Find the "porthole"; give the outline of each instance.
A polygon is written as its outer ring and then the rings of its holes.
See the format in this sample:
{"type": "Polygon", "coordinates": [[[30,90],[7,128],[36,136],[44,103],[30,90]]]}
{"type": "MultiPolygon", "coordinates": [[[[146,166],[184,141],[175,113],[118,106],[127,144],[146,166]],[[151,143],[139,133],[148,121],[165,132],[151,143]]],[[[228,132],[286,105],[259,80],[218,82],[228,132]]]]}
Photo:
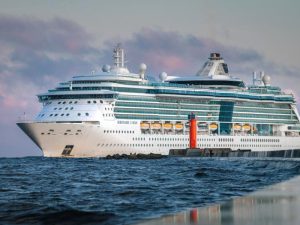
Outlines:
{"type": "Polygon", "coordinates": [[[55,111],[57,108],[54,108],[55,111]]]}
{"type": "Polygon", "coordinates": [[[61,116],[64,116],[64,114],[61,114],[61,116]]]}
{"type": "Polygon", "coordinates": [[[93,103],[97,103],[94,99],[93,103]]]}
{"type": "Polygon", "coordinates": [[[85,113],[86,116],[89,116],[89,113],[85,113]]]}
{"type": "Polygon", "coordinates": [[[68,110],[68,107],[66,107],[65,110],[68,110]]]}
{"type": "Polygon", "coordinates": [[[54,116],[52,115],[54,114],[50,114],[50,117],[54,116]]]}
{"type": "Polygon", "coordinates": [[[71,107],[70,110],[73,110],[75,108],[71,107]]]}
{"type": "Polygon", "coordinates": [[[87,101],[88,104],[92,103],[90,102],[92,101],[87,101]]]}
{"type": "Polygon", "coordinates": [[[76,114],[79,116],[82,114],[80,113],[76,114]]]}
{"type": "Polygon", "coordinates": [[[69,116],[69,113],[67,113],[66,116],[69,116]]]}
{"type": "Polygon", "coordinates": [[[77,104],[78,102],[79,101],[75,101],[74,104],[77,104]]]}
{"type": "Polygon", "coordinates": [[[58,114],[56,114],[53,116],[58,116],[58,114]]]}
{"type": "Polygon", "coordinates": [[[58,102],[58,104],[61,104],[61,102],[58,102]]]}
{"type": "Polygon", "coordinates": [[[69,104],[72,104],[72,101],[69,101],[69,104]]]}
{"type": "Polygon", "coordinates": [[[66,104],[65,100],[62,104],[66,104]]]}

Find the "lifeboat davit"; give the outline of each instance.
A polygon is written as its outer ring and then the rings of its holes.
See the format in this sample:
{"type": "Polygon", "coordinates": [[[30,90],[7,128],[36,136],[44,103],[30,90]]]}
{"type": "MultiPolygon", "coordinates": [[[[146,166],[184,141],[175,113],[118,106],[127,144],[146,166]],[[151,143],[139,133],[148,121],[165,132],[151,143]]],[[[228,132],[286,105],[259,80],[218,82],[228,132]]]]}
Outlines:
{"type": "Polygon", "coordinates": [[[201,130],[207,130],[208,128],[208,124],[204,122],[199,122],[198,125],[198,129],[201,130]]]}

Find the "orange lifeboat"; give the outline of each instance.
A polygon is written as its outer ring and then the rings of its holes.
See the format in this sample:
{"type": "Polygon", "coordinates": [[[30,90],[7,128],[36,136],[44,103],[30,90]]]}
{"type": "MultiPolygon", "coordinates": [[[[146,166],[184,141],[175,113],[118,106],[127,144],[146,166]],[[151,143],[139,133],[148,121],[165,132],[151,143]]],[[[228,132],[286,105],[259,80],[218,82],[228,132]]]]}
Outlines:
{"type": "Polygon", "coordinates": [[[182,122],[176,122],[175,127],[176,130],[182,130],[183,129],[183,125],[182,122]]]}
{"type": "Polygon", "coordinates": [[[209,126],[210,130],[214,131],[218,129],[218,124],[216,123],[211,123],[209,126]]]}
{"type": "Polygon", "coordinates": [[[148,130],[150,127],[150,123],[146,121],[142,121],[140,124],[141,129],[144,130],[148,130]]]}
{"type": "Polygon", "coordinates": [[[173,124],[169,122],[165,122],[163,125],[163,128],[166,130],[171,130],[173,128],[173,124]]]}
{"type": "Polygon", "coordinates": [[[237,124],[239,123],[235,124],[234,124],[233,128],[235,129],[233,130],[240,131],[242,128],[241,124],[237,124]]]}
{"type": "Polygon", "coordinates": [[[151,124],[151,129],[157,130],[162,128],[162,124],[158,122],[155,122],[151,124]]]}
{"type": "Polygon", "coordinates": [[[243,126],[243,130],[246,131],[252,130],[251,129],[251,125],[249,124],[244,124],[243,126]]]}

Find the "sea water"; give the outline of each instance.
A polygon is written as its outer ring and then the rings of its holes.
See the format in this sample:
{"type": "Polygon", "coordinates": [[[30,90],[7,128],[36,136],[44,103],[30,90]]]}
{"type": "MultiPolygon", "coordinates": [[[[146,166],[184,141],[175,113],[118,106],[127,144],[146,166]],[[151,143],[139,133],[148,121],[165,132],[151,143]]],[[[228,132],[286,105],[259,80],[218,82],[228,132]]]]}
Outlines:
{"type": "Polygon", "coordinates": [[[269,185],[283,181],[299,174],[300,170],[300,161],[279,159],[245,158],[179,158],[173,157],[151,160],[112,160],[92,158],[84,159],[64,158],[25,157],[27,158],[0,158],[0,224],[132,224],[145,219],[182,211],[187,209],[225,201],[236,196],[241,196],[269,185]]]}

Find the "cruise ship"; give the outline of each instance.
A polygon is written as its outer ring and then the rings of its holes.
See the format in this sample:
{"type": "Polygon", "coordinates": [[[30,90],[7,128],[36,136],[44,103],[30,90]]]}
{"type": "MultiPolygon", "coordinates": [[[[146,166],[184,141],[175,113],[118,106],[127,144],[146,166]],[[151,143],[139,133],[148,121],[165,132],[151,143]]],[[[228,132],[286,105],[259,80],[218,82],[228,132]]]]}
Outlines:
{"type": "Polygon", "coordinates": [[[189,127],[188,114],[194,113],[197,120],[197,149],[229,149],[233,152],[247,151],[252,152],[280,152],[290,150],[291,156],[300,156],[300,128],[299,117],[294,96],[290,93],[286,93],[276,86],[272,86],[270,76],[260,73],[253,73],[253,85],[246,85],[244,81],[229,74],[228,66],[219,53],[212,53],[201,69],[192,76],[170,76],[163,71],[159,76],[160,81],[148,81],[146,72],[147,68],[146,64],[141,64],[138,73],[131,73],[125,65],[125,55],[123,47],[119,45],[113,50],[113,66],[103,65],[102,70],[83,75],[75,76],[69,81],[60,83],[53,89],[38,95],[38,100],[42,105],[42,109],[32,121],[21,120],[17,124],[32,140],[42,151],[45,157],[104,157],[108,155],[121,154],[153,153],[167,155],[171,149],[184,149],[189,147],[189,127]]]}

